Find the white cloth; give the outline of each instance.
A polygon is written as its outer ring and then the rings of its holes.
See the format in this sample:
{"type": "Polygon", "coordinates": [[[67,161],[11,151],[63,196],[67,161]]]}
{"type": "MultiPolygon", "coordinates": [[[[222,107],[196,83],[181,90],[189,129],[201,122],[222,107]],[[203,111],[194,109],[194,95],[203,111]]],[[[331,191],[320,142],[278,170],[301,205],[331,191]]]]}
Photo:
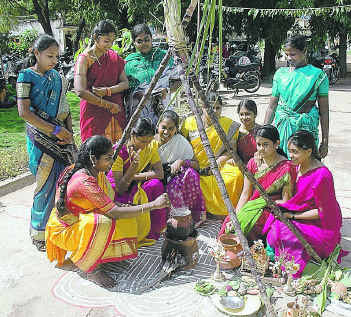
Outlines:
{"type": "Polygon", "coordinates": [[[158,150],[161,160],[162,164],[168,163],[172,163],[179,159],[184,160],[190,160],[194,157],[194,153],[191,144],[180,134],[175,134],[168,142],[164,144],[159,146],[158,150]]]}

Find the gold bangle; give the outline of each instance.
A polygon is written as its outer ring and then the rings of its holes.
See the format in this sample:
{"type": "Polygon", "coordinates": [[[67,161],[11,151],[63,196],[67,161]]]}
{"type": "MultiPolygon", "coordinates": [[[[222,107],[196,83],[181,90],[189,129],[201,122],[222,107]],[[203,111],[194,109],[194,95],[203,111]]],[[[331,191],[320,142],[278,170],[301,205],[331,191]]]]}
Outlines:
{"type": "Polygon", "coordinates": [[[144,208],[142,204],[141,207],[141,213],[144,213],[144,208]]]}

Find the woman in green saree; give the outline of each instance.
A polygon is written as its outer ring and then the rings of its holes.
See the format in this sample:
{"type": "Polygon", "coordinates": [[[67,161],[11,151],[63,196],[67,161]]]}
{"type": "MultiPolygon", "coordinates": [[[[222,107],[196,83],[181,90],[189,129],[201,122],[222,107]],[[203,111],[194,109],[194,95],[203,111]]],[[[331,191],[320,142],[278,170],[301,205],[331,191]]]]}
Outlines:
{"type": "MultiPolygon", "coordinates": [[[[168,51],[152,46],[152,35],[149,27],[145,24],[138,24],[133,28],[131,33],[136,52],[128,55],[126,58],[125,72],[129,80],[130,94],[127,101],[128,104],[127,109],[128,117],[130,117],[134,111],[139,101],[144,92],[144,90],[151,81],[162,60],[168,51]]],[[[169,75],[173,65],[173,59],[171,59],[168,64],[163,74],[157,84],[154,90],[161,91],[162,103],[167,104],[169,97],[168,91],[169,85],[169,75]]],[[[148,117],[156,127],[159,115],[151,104],[147,104],[141,112],[141,117],[148,117]]]]}
{"type": "Polygon", "coordinates": [[[304,36],[295,36],[287,40],[285,47],[285,51],[289,59],[290,63],[294,67],[281,67],[274,75],[271,100],[265,118],[265,123],[273,123],[278,129],[280,136],[280,145],[284,152],[288,154],[287,144],[289,137],[297,131],[303,129],[311,132],[314,136],[317,147],[319,143],[319,117],[321,122],[322,140],[319,149],[320,158],[326,157],[328,150],[329,120],[329,103],[328,98],[329,82],[326,74],[320,69],[306,63],[305,51],[306,45],[304,36]],[[316,105],[317,100],[318,108],[316,105]]]}

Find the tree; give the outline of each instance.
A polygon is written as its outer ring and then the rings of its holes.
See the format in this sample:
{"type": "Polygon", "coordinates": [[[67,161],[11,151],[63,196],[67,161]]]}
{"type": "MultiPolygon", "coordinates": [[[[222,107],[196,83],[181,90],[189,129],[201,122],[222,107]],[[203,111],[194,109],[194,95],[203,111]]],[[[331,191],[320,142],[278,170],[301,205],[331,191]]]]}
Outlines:
{"type": "MultiPolygon", "coordinates": [[[[334,12],[334,14],[329,14],[317,15],[311,16],[310,22],[309,22],[312,34],[312,40],[315,47],[322,44],[324,45],[328,38],[333,42],[338,41],[339,54],[341,70],[341,76],[344,77],[346,76],[347,66],[347,38],[349,33],[351,33],[351,13],[345,10],[339,9],[334,12]]],[[[335,5],[335,1],[327,0],[316,0],[315,3],[316,7],[324,7],[331,6],[335,5]]],[[[351,1],[338,1],[345,5],[347,4],[351,4],[351,1]]]]}

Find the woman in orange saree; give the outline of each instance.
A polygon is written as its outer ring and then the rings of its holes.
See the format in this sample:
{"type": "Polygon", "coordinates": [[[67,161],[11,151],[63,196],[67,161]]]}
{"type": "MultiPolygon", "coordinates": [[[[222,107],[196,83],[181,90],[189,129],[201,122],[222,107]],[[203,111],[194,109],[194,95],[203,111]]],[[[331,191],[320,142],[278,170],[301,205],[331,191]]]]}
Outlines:
{"type": "Polygon", "coordinates": [[[58,182],[56,207],[52,211],[51,215],[47,224],[45,237],[47,255],[50,261],[56,260],[59,266],[64,264],[67,251],[72,253],[66,263],[70,262],[82,271],[87,273],[88,279],[104,287],[114,287],[114,280],[108,276],[102,271],[96,270],[99,265],[106,262],[115,262],[137,257],[137,224],[136,217],[143,213],[154,209],[168,207],[169,201],[166,194],[162,195],[154,201],[135,206],[117,205],[113,202],[114,192],[106,178],[105,172],[111,169],[113,153],[111,141],[102,136],[94,136],[83,143],[78,155],[78,159],[75,165],[67,168],[61,176],[58,182]]]}
{"type": "Polygon", "coordinates": [[[111,22],[107,21],[100,21],[96,26],[93,31],[92,37],[94,41],[94,45],[79,55],[76,66],[74,78],[74,83],[75,91],[81,99],[80,106],[80,129],[82,142],[94,135],[103,135],[109,138],[114,143],[121,137],[125,124],[125,114],[121,92],[129,88],[128,80],[125,74],[124,69],[125,62],[115,51],[111,50],[116,34],[115,28],[111,22]]]}

